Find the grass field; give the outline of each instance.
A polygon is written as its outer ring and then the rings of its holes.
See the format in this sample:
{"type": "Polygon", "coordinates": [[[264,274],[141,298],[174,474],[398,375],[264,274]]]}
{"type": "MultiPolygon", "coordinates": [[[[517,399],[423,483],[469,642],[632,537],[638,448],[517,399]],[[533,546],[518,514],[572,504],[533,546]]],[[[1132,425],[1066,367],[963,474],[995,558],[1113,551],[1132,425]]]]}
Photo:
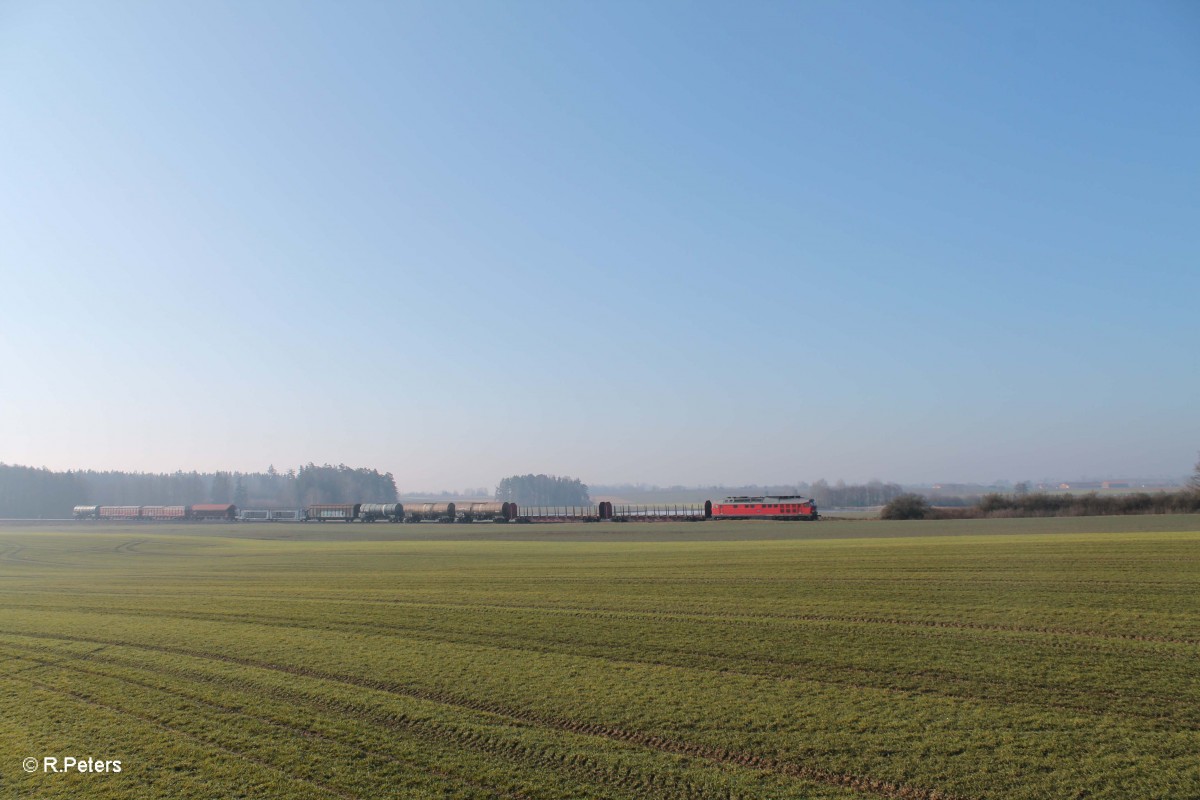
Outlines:
{"type": "Polygon", "coordinates": [[[0,798],[551,797],[606,798],[1200,798],[1200,516],[892,523],[867,521],[546,526],[126,526],[0,527],[0,798]],[[120,774],[24,772],[24,757],[121,760],[120,774]]]}

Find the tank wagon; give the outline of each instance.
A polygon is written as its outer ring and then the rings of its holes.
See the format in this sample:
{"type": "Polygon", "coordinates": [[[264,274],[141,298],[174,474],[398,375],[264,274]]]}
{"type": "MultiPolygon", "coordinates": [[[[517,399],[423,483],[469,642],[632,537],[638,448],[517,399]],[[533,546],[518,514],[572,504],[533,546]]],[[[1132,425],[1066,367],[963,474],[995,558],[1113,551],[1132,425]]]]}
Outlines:
{"type": "Polygon", "coordinates": [[[96,505],[88,506],[75,506],[73,509],[73,516],[75,520],[92,519],[98,519],[100,506],[96,505]]]}
{"type": "Polygon", "coordinates": [[[403,505],[398,503],[365,503],[360,506],[358,519],[364,522],[372,522],[383,520],[394,523],[403,522],[405,511],[403,505]]]}
{"type": "Polygon", "coordinates": [[[503,502],[466,502],[455,505],[456,513],[456,521],[466,523],[477,521],[511,522],[516,520],[518,513],[517,503],[503,502]]]}
{"type": "Polygon", "coordinates": [[[361,504],[316,504],[308,506],[306,510],[308,518],[319,522],[334,521],[352,522],[358,518],[361,504]]]}
{"type": "Polygon", "coordinates": [[[456,518],[456,503],[409,503],[404,506],[406,521],[411,522],[431,521],[444,522],[453,522],[456,518]]]}
{"type": "Polygon", "coordinates": [[[722,502],[712,504],[712,515],[713,519],[759,519],[782,520],[817,520],[819,516],[815,501],[801,496],[742,496],[738,497],[728,497],[722,502]]]}

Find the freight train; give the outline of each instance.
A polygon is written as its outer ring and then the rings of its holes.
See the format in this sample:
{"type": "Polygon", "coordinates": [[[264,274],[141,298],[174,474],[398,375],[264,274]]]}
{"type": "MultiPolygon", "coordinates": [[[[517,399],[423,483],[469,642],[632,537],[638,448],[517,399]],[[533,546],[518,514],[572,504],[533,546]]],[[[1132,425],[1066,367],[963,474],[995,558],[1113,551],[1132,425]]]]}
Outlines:
{"type": "Polygon", "coordinates": [[[615,505],[608,501],[588,506],[522,508],[511,502],[450,502],[319,504],[293,509],[239,509],[234,504],[208,504],[165,506],[75,506],[74,519],[117,521],[192,521],[215,520],[251,522],[409,522],[469,523],[479,521],[510,522],[672,520],[818,520],[819,515],[815,501],[799,496],[741,496],[728,498],[719,502],[707,501],[703,504],[651,506],[615,505]]]}
{"type": "Polygon", "coordinates": [[[314,504],[299,509],[240,509],[232,504],[208,504],[165,506],[115,506],[83,505],[74,507],[73,516],[78,520],[130,521],[187,521],[216,520],[254,522],[340,521],[345,522],[470,522],[479,521],[512,522],[518,519],[518,504],[506,502],[471,502],[458,505],[454,503],[418,503],[405,505],[397,503],[314,504]]]}

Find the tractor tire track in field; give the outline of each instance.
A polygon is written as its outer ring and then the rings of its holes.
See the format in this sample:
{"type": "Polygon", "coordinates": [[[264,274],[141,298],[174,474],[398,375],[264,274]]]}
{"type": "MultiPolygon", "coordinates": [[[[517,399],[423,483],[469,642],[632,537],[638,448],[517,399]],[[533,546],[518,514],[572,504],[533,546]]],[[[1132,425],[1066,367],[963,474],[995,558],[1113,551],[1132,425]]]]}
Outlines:
{"type": "Polygon", "coordinates": [[[526,611],[540,614],[576,616],[592,618],[637,618],[651,620],[673,620],[703,622],[744,622],[773,621],[828,622],[838,624],[861,624],[926,628],[1067,636],[1106,640],[1147,642],[1196,646],[1200,644],[1200,639],[1194,638],[1098,631],[1081,629],[945,620],[921,620],[865,615],[801,614],[739,614],[716,612],[664,612],[628,611],[598,607],[553,607],[495,604],[424,603],[400,601],[375,601],[395,605],[407,605],[430,608],[450,608],[468,610],[526,611]]]}
{"type": "MultiPolygon", "coordinates": [[[[406,715],[365,713],[362,708],[350,703],[333,701],[298,692],[255,686],[255,692],[266,692],[277,699],[371,722],[391,730],[413,734],[456,748],[467,747],[507,759],[519,760],[539,769],[567,770],[579,774],[601,786],[618,785],[640,797],[719,798],[723,800],[748,796],[721,790],[716,794],[687,780],[603,763],[582,754],[560,752],[526,745],[472,730],[462,731],[424,719],[416,719],[406,715]]],[[[39,663],[39,667],[50,666],[124,682],[291,731],[309,738],[317,738],[394,761],[399,759],[334,739],[310,728],[302,728],[176,690],[172,690],[127,677],[74,666],[69,660],[97,660],[119,667],[136,669],[157,675],[170,675],[189,681],[197,681],[245,690],[247,685],[234,679],[163,666],[133,665],[111,658],[94,658],[99,649],[59,661],[39,663]]],[[[493,796],[522,798],[528,795],[498,791],[461,776],[431,768],[427,770],[483,789],[493,796]]],[[[16,646],[49,655],[68,655],[53,647],[16,646]]]]}
{"type": "MultiPolygon", "coordinates": [[[[538,615],[578,617],[592,619],[642,619],[650,621],[674,621],[723,624],[729,622],[805,622],[974,631],[1061,636],[1100,640],[1140,642],[1200,647],[1200,638],[1146,634],[1099,631],[1066,627],[1034,626],[950,620],[924,620],[866,615],[805,614],[742,614],[696,611],[676,612],[631,611],[599,607],[572,607],[469,603],[430,603],[410,601],[307,597],[305,601],[318,600],[375,604],[418,608],[475,611],[527,612],[538,615]]],[[[122,613],[137,614],[150,613],[134,609],[125,609],[122,613]]],[[[227,617],[235,619],[239,616],[214,613],[213,618],[227,617]]],[[[124,543],[123,547],[145,543],[140,541],[124,543]]],[[[106,613],[121,609],[102,609],[106,613]]],[[[251,599],[262,599],[255,594],[251,599]]]]}
{"type": "MultiPolygon", "coordinates": [[[[250,713],[239,707],[223,704],[183,691],[169,689],[130,677],[85,668],[78,665],[79,661],[96,661],[118,667],[137,669],[147,673],[174,675],[196,681],[197,674],[157,667],[152,668],[144,664],[134,667],[117,659],[97,656],[99,652],[109,646],[84,653],[71,653],[49,647],[15,646],[19,648],[58,658],[52,661],[42,660],[32,656],[20,656],[12,657],[37,662],[35,668],[65,669],[76,673],[108,679],[178,698],[228,714],[252,720],[310,739],[317,739],[408,768],[432,773],[451,781],[460,783],[491,796],[521,800],[528,795],[499,791],[478,781],[424,764],[409,762],[392,755],[333,738],[313,728],[297,726],[264,716],[250,713]]],[[[168,726],[146,716],[122,710],[118,710],[161,727],[168,726]]],[[[186,732],[181,733],[227,751],[232,752],[218,743],[197,737],[186,732]]],[[[78,699],[91,700],[76,692],[65,692],[78,699]]],[[[237,688],[237,682],[226,680],[220,683],[237,688]]],[[[113,708],[97,701],[90,704],[113,708]]],[[[285,772],[281,767],[270,765],[276,771],[285,772]]],[[[4,647],[14,646],[11,642],[0,644],[4,647]]],[[[32,683],[33,679],[25,678],[32,683]]]]}
{"type": "Polygon", "coordinates": [[[17,678],[12,673],[0,674],[0,679],[20,681],[40,690],[67,697],[94,708],[102,709],[119,716],[132,718],[176,736],[190,740],[203,746],[218,750],[226,754],[255,764],[263,768],[279,774],[290,780],[311,785],[331,795],[351,800],[358,800],[362,796],[345,792],[320,781],[291,774],[267,761],[233,749],[192,733],[175,728],[152,717],[123,709],[76,692],[42,683],[32,678],[17,678]]]}
{"type": "MultiPolygon", "coordinates": [[[[835,617],[826,616],[760,617],[747,617],[740,615],[712,615],[707,619],[688,619],[696,622],[722,624],[740,622],[755,622],[763,619],[812,621],[854,624],[895,625],[897,635],[927,638],[931,631],[922,630],[941,628],[972,631],[997,631],[1007,633],[1031,633],[1037,635],[1066,636],[1089,639],[1124,641],[1135,641],[1152,644],[1189,645],[1200,644],[1200,640],[1124,635],[1107,635],[1061,629],[1041,629],[1016,626],[1000,626],[899,620],[891,621],[875,618],[835,617]]],[[[1168,659],[1192,662],[1197,655],[1156,647],[1137,651],[1117,650],[1087,641],[1053,640],[1039,638],[1013,639],[1011,643],[1121,657],[1139,656],[1156,659],[1168,659]]],[[[621,612],[611,616],[636,617],[649,621],[674,620],[681,618],[675,615],[661,615],[650,612],[621,612]]],[[[411,633],[416,629],[359,622],[334,624],[352,627],[374,628],[384,633],[399,631],[411,633]]],[[[571,613],[587,619],[593,617],[588,612],[571,613]]],[[[259,618],[262,624],[271,624],[268,618],[259,618]]],[[[134,611],[136,615],[150,612],[134,611]]],[[[593,616],[602,617],[607,615],[602,613],[593,616]]]]}
{"type": "MultiPolygon", "coordinates": [[[[1150,644],[1191,645],[1200,644],[1200,640],[1125,635],[1093,636],[1083,632],[1003,626],[897,620],[892,623],[879,619],[814,617],[810,621],[856,624],[893,625],[897,628],[896,635],[926,638],[937,628],[1064,636],[1077,638],[1122,641],[1136,641],[1150,644]]],[[[72,612],[229,623],[309,630],[313,628],[289,618],[245,613],[177,611],[159,611],[112,607],[83,608],[73,607],[72,612]]],[[[1121,657],[1139,656],[1156,659],[1168,659],[1192,662],[1196,655],[1158,647],[1135,651],[1118,650],[1088,641],[1034,638],[1030,639],[1014,639],[1011,643],[1121,657]]],[[[363,632],[421,638],[422,628],[397,624],[355,620],[327,620],[322,623],[325,629],[356,633],[363,632]]],[[[724,624],[738,622],[753,622],[764,618],[729,615],[728,617],[686,620],[711,624],[724,624]]],[[[613,617],[635,617],[649,621],[674,621],[681,618],[674,615],[661,615],[649,612],[622,614],[613,617]]],[[[33,611],[63,611],[63,605],[22,605],[18,608],[33,611]]],[[[571,613],[581,618],[605,618],[606,614],[571,613]]]]}
{"type": "Polygon", "coordinates": [[[60,562],[31,558],[18,555],[27,549],[24,545],[16,544],[8,544],[0,543],[0,547],[7,547],[4,551],[0,552],[0,561],[17,564],[46,565],[60,567],[78,567],[82,565],[66,562],[60,562]]]}
{"type": "MultiPolygon", "coordinates": [[[[924,620],[866,615],[804,614],[739,614],[719,612],[684,611],[678,612],[631,611],[600,607],[553,606],[483,603],[430,603],[414,601],[383,600],[337,597],[304,597],[305,601],[315,600],[362,603],[434,609],[477,611],[526,612],[542,615],[557,615],[591,618],[663,620],[708,623],[743,622],[806,622],[889,626],[1063,636],[1102,640],[1129,641],[1177,645],[1200,646],[1200,638],[1090,630],[1074,628],[947,620],[924,620]]],[[[247,599],[262,599],[255,594],[247,599]]]]}
{"type": "Polygon", "coordinates": [[[1200,731],[1200,718],[1179,718],[1176,714],[1188,709],[1180,706],[1178,698],[1094,688],[1069,687],[1075,694],[1107,701],[1125,701],[1144,705],[1123,708],[1099,707],[1051,699],[1068,687],[1038,683],[979,678],[927,669],[901,672],[846,665],[819,665],[827,671],[823,674],[813,674],[813,664],[765,657],[720,656],[704,651],[657,647],[657,652],[681,657],[675,661],[635,656],[629,652],[617,657],[584,652],[582,642],[560,642],[561,647],[504,645],[484,636],[447,638],[428,636],[420,638],[441,643],[470,644],[497,649],[556,655],[567,654],[600,660],[612,664],[627,664],[688,670],[778,682],[803,681],[858,690],[893,692],[905,695],[930,694],[949,699],[1009,705],[1015,703],[1041,708],[1052,708],[1095,716],[1112,716],[1157,721],[1171,721],[1177,728],[1200,731]],[[1044,693],[1037,697],[1022,696],[1022,690],[1044,693]],[[860,680],[841,677],[838,673],[860,676],[860,680]],[[1147,710],[1146,704],[1155,704],[1159,710],[1147,710]]]}
{"type": "MultiPolygon", "coordinates": [[[[792,675],[768,671],[765,666],[795,669],[812,665],[768,659],[729,659],[765,667],[759,672],[718,663],[708,664],[684,663],[632,657],[617,658],[584,653],[568,648],[569,653],[610,663],[692,670],[719,675],[733,675],[754,680],[769,680],[786,683],[798,680],[855,690],[888,692],[902,695],[929,694],[952,700],[1010,705],[1019,704],[1039,708],[1051,708],[1092,716],[1106,716],[1140,720],[1153,723],[1170,723],[1173,730],[1200,731],[1200,719],[1180,715],[1193,707],[1176,698],[1157,695],[1141,695],[1109,690],[1071,688],[1079,694],[1104,700],[1125,701],[1136,705],[1125,707],[1100,707],[1038,697],[1021,696],[1021,690],[1033,689],[1051,696],[1064,690],[1059,686],[987,680],[930,670],[922,670],[902,673],[842,665],[830,669],[837,672],[875,678],[874,682],[810,673],[792,675]],[[951,685],[958,686],[957,690],[944,688],[951,685]]],[[[481,643],[462,637],[451,639],[429,636],[424,640],[455,644],[473,643],[493,649],[559,655],[564,650],[544,647],[513,647],[484,639],[481,643]]],[[[673,653],[716,662],[720,659],[702,651],[671,650],[673,653]]]]}
{"type": "MultiPolygon", "coordinates": [[[[760,656],[719,655],[704,651],[657,646],[656,653],[678,656],[678,660],[639,656],[631,652],[603,654],[598,646],[574,640],[554,640],[554,646],[545,644],[545,639],[530,640],[510,632],[505,634],[505,643],[483,634],[437,635],[431,632],[403,629],[404,638],[448,644],[469,645],[498,650],[589,658],[607,663],[669,668],[784,682],[799,680],[853,689],[892,692],[908,695],[914,693],[931,694],[950,699],[1010,704],[1015,702],[1039,708],[1052,708],[1095,716],[1114,716],[1157,721],[1169,721],[1183,729],[1200,730],[1200,719],[1177,717],[1189,706],[1180,706],[1178,698],[1105,689],[1000,680],[967,676],[927,669],[899,672],[846,665],[825,665],[760,656]],[[1069,688],[1070,692],[1104,701],[1122,701],[1154,704],[1159,710],[1147,710],[1145,705],[1122,708],[1085,705],[1053,699],[1069,688]],[[835,673],[845,673],[878,679],[873,682],[843,678],[835,673]],[[1037,697],[1018,696],[1031,690],[1043,694],[1037,697]],[[826,674],[813,674],[814,667],[823,668],[826,674]],[[904,685],[904,677],[913,679],[904,685]]],[[[396,635],[396,629],[370,626],[372,630],[396,635]]],[[[1123,655],[1099,649],[1105,655],[1123,655]]]]}
{"type": "MultiPolygon", "coordinates": [[[[1177,716],[1181,707],[1177,698],[1079,686],[1064,686],[966,676],[926,669],[902,673],[847,665],[815,665],[827,672],[814,675],[814,663],[759,656],[724,655],[690,649],[658,647],[658,653],[677,656],[675,661],[623,652],[618,658],[573,640],[556,640],[549,646],[544,639],[530,640],[510,632],[502,643],[484,634],[470,633],[447,635],[424,630],[360,622],[339,622],[327,627],[338,630],[391,635],[413,640],[481,647],[507,651],[590,658],[608,663],[671,668],[778,681],[799,679],[858,690],[930,694],[950,699],[1009,704],[1016,702],[1039,708],[1052,708],[1095,716],[1109,715],[1157,722],[1168,721],[1187,730],[1200,729],[1200,720],[1177,716]],[[1055,699],[1067,688],[1073,693],[1105,702],[1118,701],[1132,702],[1142,701],[1143,705],[1120,707],[1088,705],[1055,699]],[[859,680],[839,677],[836,672],[861,676],[859,680]],[[1041,696],[1027,697],[1028,691],[1041,692],[1041,696]],[[877,680],[864,682],[863,675],[877,680]],[[905,685],[904,676],[913,679],[905,685]]],[[[236,614],[180,612],[158,614],[145,610],[87,609],[96,613],[260,625],[309,631],[313,628],[293,621],[236,614]]],[[[1118,656],[1129,654],[1075,642],[1048,642],[1039,639],[1026,644],[1118,656]]],[[[1154,657],[1192,661],[1191,657],[1178,653],[1154,653],[1154,657]]],[[[923,636],[921,632],[900,631],[899,636],[923,636]]]]}
{"type": "Polygon", "coordinates": [[[824,770],[819,767],[706,745],[686,742],[641,731],[576,720],[474,699],[443,691],[434,691],[388,681],[341,674],[294,665],[280,664],[173,646],[143,644],[90,637],[0,631],[4,634],[51,640],[82,642],[140,649],[226,663],[374,690],[451,707],[486,713],[527,724],[634,744],[653,750],[704,759],[723,764],[747,767],[776,774],[896,800],[969,800],[965,797],[935,789],[889,781],[868,776],[824,770]]]}
{"type": "MultiPolygon", "coordinates": [[[[397,732],[412,734],[448,747],[472,749],[508,760],[517,760],[539,769],[565,770],[578,774],[600,786],[618,785],[638,796],[657,798],[665,796],[693,798],[725,798],[740,797],[723,791],[717,796],[689,781],[655,773],[635,772],[630,768],[604,764],[583,754],[558,752],[520,743],[472,730],[459,730],[427,720],[419,720],[403,714],[383,715],[364,713],[362,708],[346,703],[332,702],[300,693],[271,689],[266,692],[275,698],[374,723],[397,732]]],[[[302,728],[267,717],[248,713],[241,709],[127,677],[74,666],[64,661],[42,662],[38,668],[49,666],[123,682],[286,730],[308,738],[316,738],[384,759],[414,767],[419,765],[329,737],[311,728],[302,728]]],[[[153,668],[143,665],[134,668],[157,675],[169,675],[245,689],[245,685],[227,678],[221,679],[181,669],[172,669],[158,665],[153,668]]],[[[500,791],[469,778],[420,764],[422,769],[483,791],[494,797],[527,798],[527,794],[500,791]]],[[[114,666],[132,668],[127,664],[111,659],[100,659],[114,666]]],[[[32,648],[43,653],[62,653],[51,648],[32,648]]]]}
{"type": "Polygon", "coordinates": [[[0,560],[16,564],[48,564],[53,563],[25,557],[19,556],[19,554],[26,550],[26,546],[20,544],[0,543],[0,547],[6,548],[0,554],[0,560]]]}

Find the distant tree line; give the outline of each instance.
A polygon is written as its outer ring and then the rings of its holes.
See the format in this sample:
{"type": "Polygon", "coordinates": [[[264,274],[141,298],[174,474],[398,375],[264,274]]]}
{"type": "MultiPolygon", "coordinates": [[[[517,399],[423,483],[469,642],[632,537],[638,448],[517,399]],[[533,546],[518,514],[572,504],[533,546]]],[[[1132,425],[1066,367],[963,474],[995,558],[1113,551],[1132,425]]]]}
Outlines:
{"type": "Polygon", "coordinates": [[[396,502],[398,493],[392,473],[381,474],[373,469],[310,464],[281,473],[272,466],[265,473],[215,472],[136,473],[92,470],[59,472],[37,468],[0,464],[0,518],[67,518],[75,505],[188,505],[200,503],[233,503],[241,507],[297,507],[317,503],[368,502],[396,502]]]}
{"type": "Polygon", "coordinates": [[[507,477],[501,480],[495,491],[495,500],[513,502],[521,506],[577,506],[590,505],[590,498],[587,486],[577,479],[568,477],[527,474],[507,477]]]}
{"type": "Polygon", "coordinates": [[[45,469],[0,464],[0,518],[60,518],[69,517],[73,506],[83,501],[79,499],[87,497],[87,489],[81,472],[55,472],[45,469]]]}
{"type": "Polygon", "coordinates": [[[876,480],[865,484],[849,485],[840,480],[832,486],[822,479],[815,482],[808,487],[808,492],[819,507],[867,507],[883,505],[904,493],[904,489],[899,484],[886,483],[876,480]]]}
{"type": "Polygon", "coordinates": [[[375,469],[353,468],[342,465],[335,467],[327,465],[317,467],[310,463],[297,471],[294,490],[300,506],[315,503],[371,502],[376,503],[395,502],[399,496],[392,473],[379,474],[375,469]]]}
{"type": "Polygon", "coordinates": [[[1092,493],[1078,495],[1037,493],[1022,495],[988,494],[983,497],[977,505],[966,511],[974,511],[981,517],[1030,517],[1189,513],[1200,512],[1200,491],[1185,490],[1180,492],[1142,493],[1103,496],[1092,493]]]}
{"type": "Polygon", "coordinates": [[[904,494],[895,498],[884,507],[880,516],[885,519],[953,519],[1123,515],[1150,514],[1200,513],[1200,487],[1176,492],[1142,493],[1103,496],[1091,493],[1081,495],[1036,493],[1024,494],[987,494],[974,505],[954,508],[931,505],[927,498],[916,494],[904,494]]]}
{"type": "Polygon", "coordinates": [[[400,493],[399,502],[420,501],[453,501],[461,499],[484,500],[493,497],[493,491],[486,487],[469,487],[461,491],[455,490],[425,491],[407,491],[400,493]]]}

